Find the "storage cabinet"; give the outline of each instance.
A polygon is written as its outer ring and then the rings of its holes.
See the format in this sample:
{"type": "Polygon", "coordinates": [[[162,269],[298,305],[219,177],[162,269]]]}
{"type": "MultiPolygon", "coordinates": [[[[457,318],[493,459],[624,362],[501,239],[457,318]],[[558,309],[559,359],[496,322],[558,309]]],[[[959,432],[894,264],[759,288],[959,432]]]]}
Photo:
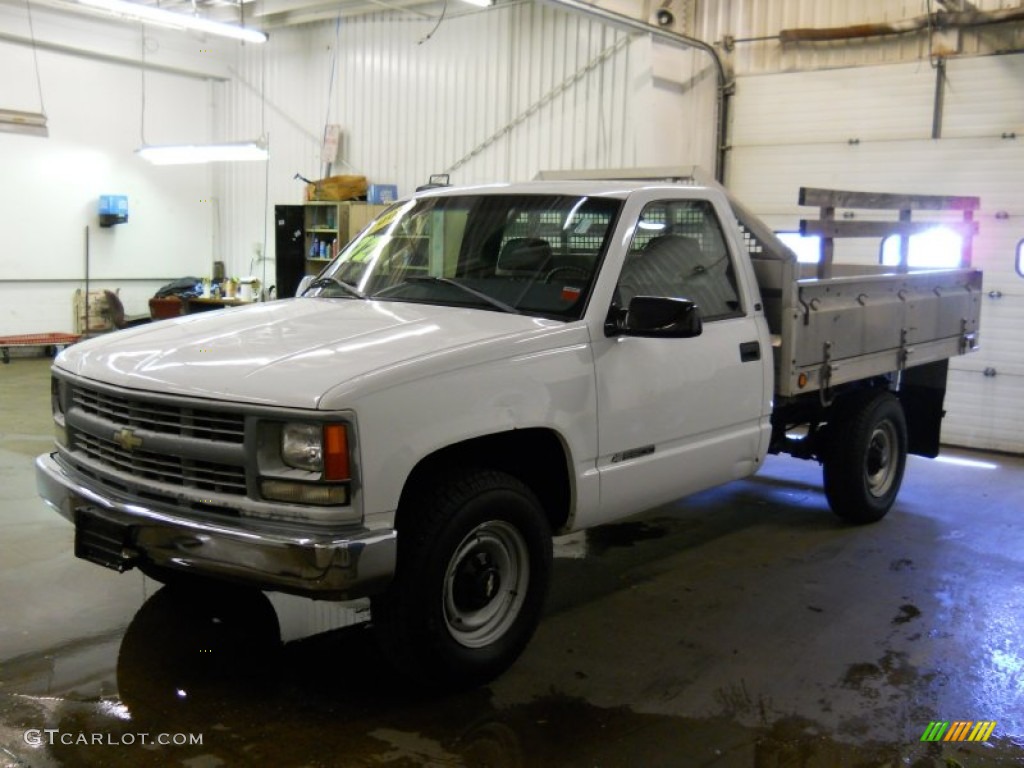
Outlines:
{"type": "Polygon", "coordinates": [[[281,298],[292,298],[306,271],[304,243],[304,205],[275,205],[275,257],[276,297],[281,298]]]}
{"type": "Polygon", "coordinates": [[[389,206],[363,202],[347,201],[345,202],[309,202],[304,205],[304,253],[306,265],[306,274],[315,274],[337,255],[341,248],[361,231],[368,223],[389,206]]]}

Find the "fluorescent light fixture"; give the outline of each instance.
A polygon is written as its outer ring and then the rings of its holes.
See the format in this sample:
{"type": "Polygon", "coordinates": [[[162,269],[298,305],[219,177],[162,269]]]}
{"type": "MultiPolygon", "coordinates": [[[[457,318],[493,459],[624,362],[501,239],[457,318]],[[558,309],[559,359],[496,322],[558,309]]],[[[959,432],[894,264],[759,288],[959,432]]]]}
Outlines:
{"type": "Polygon", "coordinates": [[[188,29],[255,43],[265,43],[268,37],[260,31],[189,15],[177,13],[150,6],[145,6],[123,0],[77,0],[81,5],[105,11],[126,19],[182,29],[188,29]]]}
{"type": "Polygon", "coordinates": [[[155,165],[171,165],[194,164],[216,162],[265,161],[269,155],[266,146],[262,141],[196,145],[177,145],[145,146],[137,150],[137,154],[155,165]]]}
{"type": "Polygon", "coordinates": [[[472,5],[485,8],[489,7],[493,4],[493,0],[463,0],[472,5]]]}
{"type": "Polygon", "coordinates": [[[0,132],[6,132],[27,135],[47,137],[48,133],[45,114],[24,112],[15,110],[0,109],[0,132]]]}

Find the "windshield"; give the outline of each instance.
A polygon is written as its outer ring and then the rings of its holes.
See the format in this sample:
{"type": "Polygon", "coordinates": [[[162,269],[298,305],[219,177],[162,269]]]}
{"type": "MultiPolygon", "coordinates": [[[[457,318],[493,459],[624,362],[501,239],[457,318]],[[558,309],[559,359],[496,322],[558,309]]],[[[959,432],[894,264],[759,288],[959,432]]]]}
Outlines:
{"type": "Polygon", "coordinates": [[[614,199],[553,195],[470,195],[430,197],[398,204],[383,213],[314,280],[306,296],[412,302],[476,308],[569,320],[581,318],[621,203],[614,199]]]}

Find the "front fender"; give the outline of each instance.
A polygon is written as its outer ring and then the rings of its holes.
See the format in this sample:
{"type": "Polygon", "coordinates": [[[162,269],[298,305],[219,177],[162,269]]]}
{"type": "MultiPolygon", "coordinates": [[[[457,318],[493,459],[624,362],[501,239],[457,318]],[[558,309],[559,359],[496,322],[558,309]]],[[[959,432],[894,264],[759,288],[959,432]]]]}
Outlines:
{"type": "Polygon", "coordinates": [[[391,523],[407,478],[421,460],[445,448],[482,436],[528,428],[547,428],[559,435],[572,459],[571,471],[576,475],[577,499],[588,503],[597,492],[596,477],[592,488],[586,481],[588,466],[593,467],[597,449],[596,392],[593,357],[587,329],[580,323],[516,342],[503,344],[499,350],[478,350],[476,355],[451,356],[450,365],[410,366],[402,374],[367,382],[356,398],[345,397],[345,407],[356,410],[360,434],[361,491],[367,522],[391,523]]]}

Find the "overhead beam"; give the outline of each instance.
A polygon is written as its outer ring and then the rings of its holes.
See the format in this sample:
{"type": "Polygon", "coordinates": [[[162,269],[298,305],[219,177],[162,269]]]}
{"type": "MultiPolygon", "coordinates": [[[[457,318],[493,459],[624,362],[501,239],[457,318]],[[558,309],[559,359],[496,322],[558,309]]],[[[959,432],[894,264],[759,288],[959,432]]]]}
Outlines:
{"type": "Polygon", "coordinates": [[[74,46],[18,36],[0,32],[0,41],[82,58],[149,71],[208,81],[225,82],[230,79],[225,75],[164,65],[145,60],[119,56],[74,46]]]}
{"type": "Polygon", "coordinates": [[[419,10],[418,6],[434,4],[434,0],[368,0],[357,5],[343,5],[339,3],[322,3],[312,4],[296,9],[294,3],[282,2],[269,3],[261,7],[252,17],[264,28],[271,28],[333,20],[340,18],[348,18],[386,11],[409,13],[434,21],[438,16],[419,10]]]}

